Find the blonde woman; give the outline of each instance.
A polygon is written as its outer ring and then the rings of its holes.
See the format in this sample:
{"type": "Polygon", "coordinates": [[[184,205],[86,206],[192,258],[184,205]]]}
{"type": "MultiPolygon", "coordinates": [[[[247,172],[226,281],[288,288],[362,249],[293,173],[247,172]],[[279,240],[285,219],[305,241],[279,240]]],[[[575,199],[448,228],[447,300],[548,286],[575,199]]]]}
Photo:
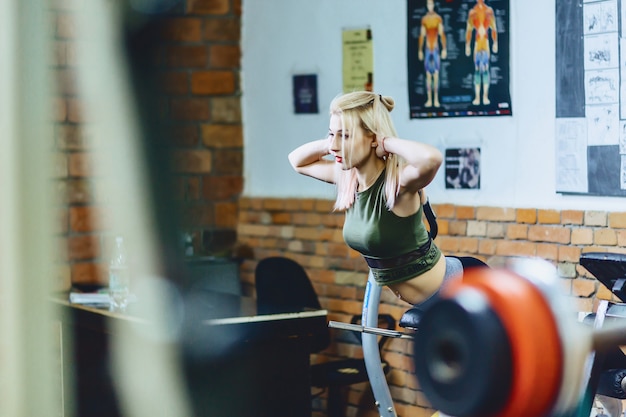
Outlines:
{"type": "MultiPolygon", "coordinates": [[[[462,265],[459,259],[442,256],[441,251],[431,239],[423,222],[423,190],[434,178],[443,160],[441,152],[433,146],[415,141],[398,138],[390,114],[394,107],[394,98],[364,91],[345,94],[337,97],[331,103],[328,137],[303,144],[289,154],[289,160],[296,172],[336,185],[337,195],[334,208],[346,212],[343,235],[347,244],[362,254],[378,284],[390,288],[399,298],[416,307],[412,310],[423,311],[436,300],[436,295],[444,280],[462,272],[462,265]]],[[[415,327],[416,323],[408,322],[403,327],[415,327]]]]}

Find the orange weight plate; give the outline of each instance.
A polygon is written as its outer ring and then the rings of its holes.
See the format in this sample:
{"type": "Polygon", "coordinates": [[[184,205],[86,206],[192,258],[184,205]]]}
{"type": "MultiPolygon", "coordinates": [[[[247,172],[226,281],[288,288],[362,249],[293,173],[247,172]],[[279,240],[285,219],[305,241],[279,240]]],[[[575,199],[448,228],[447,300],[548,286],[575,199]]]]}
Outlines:
{"type": "Polygon", "coordinates": [[[558,329],[550,307],[538,288],[522,277],[508,270],[478,268],[464,272],[463,280],[453,280],[441,290],[442,297],[451,297],[463,287],[468,286],[483,292],[503,324],[511,343],[513,379],[510,397],[507,403],[496,417],[524,417],[545,415],[549,411],[556,400],[560,387],[563,363],[561,345],[558,329]]]}

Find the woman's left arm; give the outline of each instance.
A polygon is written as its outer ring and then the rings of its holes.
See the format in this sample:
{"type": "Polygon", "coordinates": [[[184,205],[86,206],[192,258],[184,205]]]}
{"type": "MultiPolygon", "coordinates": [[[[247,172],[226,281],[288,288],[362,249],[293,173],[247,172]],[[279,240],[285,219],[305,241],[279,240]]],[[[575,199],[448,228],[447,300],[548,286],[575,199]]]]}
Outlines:
{"type": "Polygon", "coordinates": [[[434,178],[443,161],[443,155],[438,149],[430,145],[420,142],[392,137],[386,137],[377,141],[377,156],[382,157],[390,154],[395,154],[406,160],[407,164],[400,173],[400,186],[407,191],[415,193],[429,184],[434,178]]]}

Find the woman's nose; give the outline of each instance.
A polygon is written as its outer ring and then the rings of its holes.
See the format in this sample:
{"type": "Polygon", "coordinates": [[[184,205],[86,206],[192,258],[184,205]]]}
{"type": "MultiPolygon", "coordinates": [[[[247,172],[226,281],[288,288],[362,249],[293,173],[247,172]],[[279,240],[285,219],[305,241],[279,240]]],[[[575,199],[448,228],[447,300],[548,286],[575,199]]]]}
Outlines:
{"type": "Polygon", "coordinates": [[[340,150],[340,142],[341,138],[337,136],[339,135],[333,135],[335,136],[331,136],[329,140],[329,150],[333,152],[336,152],[340,150]]]}

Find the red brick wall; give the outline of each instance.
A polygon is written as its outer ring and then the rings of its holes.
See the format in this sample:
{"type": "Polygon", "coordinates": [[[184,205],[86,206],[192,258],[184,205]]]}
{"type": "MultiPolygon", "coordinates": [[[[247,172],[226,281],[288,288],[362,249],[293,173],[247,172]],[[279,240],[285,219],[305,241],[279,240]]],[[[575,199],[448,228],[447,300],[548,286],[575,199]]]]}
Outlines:
{"type": "MultiPolygon", "coordinates": [[[[192,233],[196,253],[205,254],[228,250],[235,243],[238,205],[238,198],[243,188],[243,138],[241,122],[239,73],[240,69],[240,28],[241,0],[190,0],[162,18],[154,66],[162,87],[161,120],[166,127],[166,135],[174,149],[172,156],[175,173],[175,197],[183,209],[181,232],[192,233]]],[[[54,143],[57,154],[56,180],[62,203],[58,209],[59,261],[58,278],[59,288],[68,288],[72,284],[105,284],[104,268],[111,236],[98,222],[106,213],[102,196],[97,195],[92,166],[93,151],[89,144],[90,128],[81,111],[84,107],[77,84],[78,64],[76,53],[77,43],[80,39],[76,23],[81,11],[70,9],[69,2],[57,1],[51,11],[53,60],[50,66],[58,86],[53,102],[56,125],[54,143]]]]}
{"type": "MultiPolygon", "coordinates": [[[[581,253],[587,251],[604,251],[626,253],[626,212],[612,213],[597,211],[518,209],[508,208],[458,206],[449,204],[433,205],[438,217],[439,233],[436,242],[445,254],[475,256],[496,267],[501,266],[507,258],[521,256],[542,258],[550,261],[558,267],[559,274],[577,309],[581,311],[591,311],[598,298],[611,299],[612,294],[577,263],[581,253]]],[[[359,254],[346,246],[342,237],[343,214],[332,212],[332,201],[311,199],[241,198],[238,231],[240,251],[247,258],[242,266],[242,280],[248,293],[254,294],[254,268],[259,260],[267,256],[282,255],[296,260],[304,266],[308,272],[324,308],[329,310],[329,320],[348,322],[353,314],[360,314],[367,275],[367,267],[359,254]]],[[[390,376],[390,389],[400,415],[430,416],[430,409],[412,374],[411,345],[407,340],[392,339],[387,345],[383,356],[394,366],[390,376]]],[[[343,337],[334,343],[330,349],[317,357],[318,362],[338,357],[363,355],[358,345],[345,343],[343,337]]],[[[352,387],[349,395],[351,407],[365,409],[373,416],[377,416],[366,385],[352,387]]],[[[394,297],[389,290],[384,289],[379,312],[392,314],[397,320],[409,306],[394,297]]]]}

